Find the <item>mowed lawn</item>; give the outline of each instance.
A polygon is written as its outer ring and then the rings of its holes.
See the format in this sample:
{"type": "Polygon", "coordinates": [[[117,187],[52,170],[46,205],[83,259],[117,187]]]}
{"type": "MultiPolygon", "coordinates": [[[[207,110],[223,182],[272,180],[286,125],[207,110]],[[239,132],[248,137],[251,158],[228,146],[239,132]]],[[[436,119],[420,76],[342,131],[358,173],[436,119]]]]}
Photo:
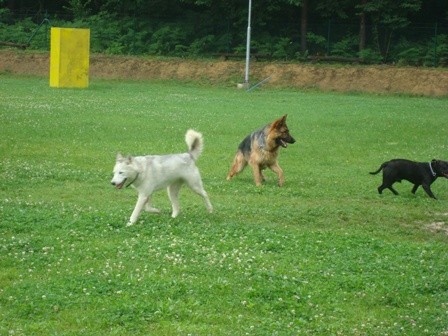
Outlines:
{"type": "Polygon", "coordinates": [[[330,93],[261,87],[249,92],[230,87],[215,87],[190,83],[110,81],[92,80],[89,89],[51,89],[46,78],[0,75],[0,82],[0,335],[448,335],[448,181],[440,177],[431,187],[438,200],[432,200],[420,188],[414,196],[407,181],[396,185],[399,197],[386,190],[381,196],[376,192],[382,177],[367,174],[394,157],[427,162],[434,158],[448,160],[448,99],[330,93]],[[197,162],[215,211],[208,215],[201,197],[184,188],[181,192],[181,214],[175,220],[170,217],[170,203],[164,190],[154,195],[154,205],[162,210],[160,215],[144,213],[133,227],[125,227],[137,199],[134,189],[115,190],[110,183],[116,153],[137,155],[185,152],[184,134],[191,127],[204,134],[205,150],[197,162]],[[288,125],[297,142],[281,151],[279,161],[285,173],[285,185],[279,189],[273,172],[267,172],[268,181],[260,189],[254,185],[250,168],[230,182],[225,179],[238,144],[248,133],[287,113],[288,125]]]}

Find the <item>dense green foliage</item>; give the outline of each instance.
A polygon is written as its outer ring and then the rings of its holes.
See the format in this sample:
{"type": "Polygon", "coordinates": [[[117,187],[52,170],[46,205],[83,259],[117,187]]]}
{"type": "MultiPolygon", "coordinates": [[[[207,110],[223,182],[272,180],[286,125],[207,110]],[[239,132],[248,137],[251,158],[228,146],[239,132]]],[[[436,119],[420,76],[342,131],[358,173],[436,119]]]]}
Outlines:
{"type": "Polygon", "coordinates": [[[0,257],[0,335],[347,335],[445,335],[448,331],[448,235],[448,180],[438,179],[432,188],[439,200],[432,200],[420,189],[415,196],[410,192],[412,185],[404,181],[397,185],[399,196],[386,191],[381,197],[376,190],[381,178],[367,174],[389,158],[402,157],[424,161],[434,158],[447,159],[446,118],[448,100],[400,96],[382,96],[257,89],[251,92],[182,83],[95,81],[86,90],[50,89],[45,78],[21,78],[1,75],[0,86],[0,257]],[[133,189],[117,190],[109,185],[116,152],[135,154],[184,152],[184,133],[190,126],[204,133],[205,149],[197,164],[216,212],[207,214],[201,198],[186,189],[181,191],[181,216],[171,220],[169,200],[164,190],[154,196],[154,204],[163,211],[159,215],[144,213],[134,227],[124,227],[137,198],[133,189]],[[280,163],[287,179],[283,188],[277,187],[273,173],[267,173],[268,182],[261,188],[255,187],[249,170],[229,182],[224,179],[238,144],[246,134],[287,112],[288,124],[297,142],[280,152],[280,163]]]}
{"type": "MultiPolygon", "coordinates": [[[[252,32],[251,47],[254,52],[271,55],[274,59],[291,60],[307,60],[317,55],[360,59],[365,62],[375,63],[386,62],[407,65],[448,66],[448,2],[433,0],[374,0],[370,1],[362,0],[277,0],[265,2],[254,1],[252,7],[252,32]]],[[[92,30],[92,51],[113,54],[146,54],[188,57],[207,57],[220,53],[241,53],[245,51],[248,5],[247,1],[175,0],[103,1],[81,0],[49,1],[33,1],[0,0],[5,6],[0,11],[0,41],[20,43],[30,43],[31,48],[48,49],[48,30],[50,25],[62,27],[86,27],[92,30]],[[39,23],[46,22],[32,39],[39,23]]]]}

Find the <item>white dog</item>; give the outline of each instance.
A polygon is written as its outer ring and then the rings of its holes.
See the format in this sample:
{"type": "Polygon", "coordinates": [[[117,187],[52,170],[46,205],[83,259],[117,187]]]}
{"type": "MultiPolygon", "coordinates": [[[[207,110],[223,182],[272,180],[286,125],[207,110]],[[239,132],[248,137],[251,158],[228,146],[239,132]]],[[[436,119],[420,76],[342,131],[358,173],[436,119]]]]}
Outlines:
{"type": "Polygon", "coordinates": [[[132,185],[138,192],[138,199],[127,226],[132,225],[136,222],[144,205],[146,211],[159,213],[159,210],[151,206],[151,195],[156,191],[166,187],[172,206],[172,217],[174,218],[178,215],[180,210],[178,198],[178,194],[183,183],[186,183],[193,191],[202,196],[205,202],[207,210],[211,213],[213,209],[207,194],[203,187],[201,177],[198,169],[195,163],[203,149],[203,143],[202,134],[192,130],[187,130],[185,137],[189,152],[180,154],[162,155],[133,156],[125,157],[117,153],[116,163],[113,172],[114,176],[110,182],[119,189],[132,185]]]}

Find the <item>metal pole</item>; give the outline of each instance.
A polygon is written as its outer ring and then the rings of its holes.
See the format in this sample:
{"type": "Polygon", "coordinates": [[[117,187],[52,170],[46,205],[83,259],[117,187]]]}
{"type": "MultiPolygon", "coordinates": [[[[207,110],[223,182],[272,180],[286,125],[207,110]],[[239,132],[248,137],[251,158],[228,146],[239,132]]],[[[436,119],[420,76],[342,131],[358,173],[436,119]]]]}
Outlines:
{"type": "Polygon", "coordinates": [[[246,53],[246,57],[245,76],[245,84],[248,85],[249,83],[249,72],[250,52],[250,47],[251,27],[251,12],[252,2],[253,1],[249,0],[248,13],[248,17],[247,36],[246,53]]]}

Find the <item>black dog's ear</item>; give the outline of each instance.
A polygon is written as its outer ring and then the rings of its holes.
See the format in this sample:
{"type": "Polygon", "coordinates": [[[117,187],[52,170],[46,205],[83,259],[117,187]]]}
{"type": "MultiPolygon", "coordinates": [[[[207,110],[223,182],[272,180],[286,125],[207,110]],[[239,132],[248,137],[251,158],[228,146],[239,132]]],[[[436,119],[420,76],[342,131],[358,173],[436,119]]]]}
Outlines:
{"type": "Polygon", "coordinates": [[[436,159],[432,159],[431,163],[432,162],[436,162],[437,160],[436,159]]]}

